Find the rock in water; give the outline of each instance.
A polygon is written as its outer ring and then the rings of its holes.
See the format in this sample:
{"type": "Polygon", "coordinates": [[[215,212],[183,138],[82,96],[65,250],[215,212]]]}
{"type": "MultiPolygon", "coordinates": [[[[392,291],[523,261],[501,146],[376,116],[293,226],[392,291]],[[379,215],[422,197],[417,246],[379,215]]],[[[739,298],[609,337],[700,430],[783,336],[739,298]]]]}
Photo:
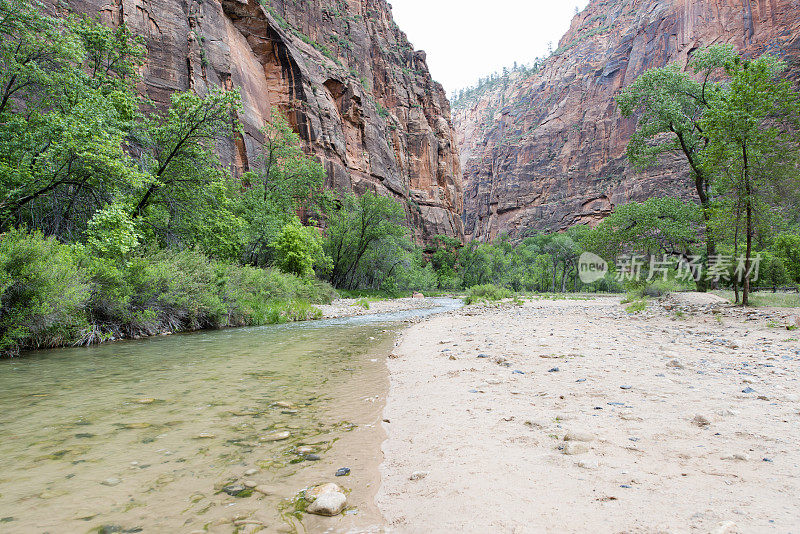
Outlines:
{"type": "Polygon", "coordinates": [[[283,432],[278,432],[271,434],[259,437],[259,441],[264,442],[270,442],[279,441],[287,439],[291,436],[291,432],[287,431],[281,431],[283,432]]]}
{"type": "Polygon", "coordinates": [[[101,484],[107,486],[112,487],[117,485],[121,483],[121,480],[115,477],[111,477],[101,482],[101,484]]]}
{"type": "Polygon", "coordinates": [[[240,484],[232,484],[222,488],[222,491],[227,494],[233,496],[237,496],[248,489],[244,485],[240,484]]]}
{"type": "Polygon", "coordinates": [[[350,468],[345,467],[341,468],[340,468],[336,471],[335,476],[339,477],[344,476],[348,476],[351,472],[350,468]]]}
{"type": "Polygon", "coordinates": [[[325,516],[335,516],[341,513],[344,509],[346,505],[346,496],[340,492],[329,492],[319,495],[308,507],[306,512],[313,514],[325,516]]]}
{"type": "Polygon", "coordinates": [[[304,497],[307,501],[312,502],[322,495],[328,493],[343,493],[342,488],[334,483],[324,483],[316,486],[304,492],[304,497]]]}

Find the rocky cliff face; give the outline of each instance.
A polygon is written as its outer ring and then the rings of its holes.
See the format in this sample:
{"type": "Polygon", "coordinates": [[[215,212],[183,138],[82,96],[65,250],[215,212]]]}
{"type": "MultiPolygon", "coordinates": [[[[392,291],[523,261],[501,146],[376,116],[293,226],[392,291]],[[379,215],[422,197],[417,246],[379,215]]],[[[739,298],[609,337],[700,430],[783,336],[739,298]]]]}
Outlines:
{"type": "MultiPolygon", "coordinates": [[[[167,103],[172,92],[191,88],[201,92],[210,84],[241,89],[244,109],[240,119],[244,126],[244,134],[220,149],[224,160],[238,174],[248,169],[259,150],[260,130],[275,108],[285,113],[310,152],[320,157],[327,170],[329,187],[361,193],[371,190],[403,200],[418,240],[440,233],[460,238],[463,234],[460,216],[463,203],[460,165],[450,117],[450,106],[440,85],[430,78],[424,52],[414,51],[403,32],[393,23],[390,6],[383,0],[263,0],[201,0],[67,0],[70,11],[98,14],[105,23],[117,25],[123,22],[147,42],[148,56],[142,89],[156,102],[167,103]]],[[[51,7],[61,9],[62,1],[49,0],[51,7]]]]}
{"type": "Polygon", "coordinates": [[[687,167],[679,157],[665,159],[660,166],[640,173],[630,167],[624,152],[637,121],[622,119],[614,101],[615,94],[646,70],[673,62],[685,65],[694,49],[717,43],[731,43],[749,55],[770,51],[786,58],[795,73],[800,67],[800,0],[592,0],[584,11],[576,16],[557,50],[537,73],[512,73],[475,98],[462,101],[454,111],[454,122],[458,131],[465,186],[465,232],[468,238],[490,240],[505,232],[516,236],[535,230],[559,231],[579,223],[597,224],[618,205],[654,196],[677,195],[692,198],[687,167]]]}

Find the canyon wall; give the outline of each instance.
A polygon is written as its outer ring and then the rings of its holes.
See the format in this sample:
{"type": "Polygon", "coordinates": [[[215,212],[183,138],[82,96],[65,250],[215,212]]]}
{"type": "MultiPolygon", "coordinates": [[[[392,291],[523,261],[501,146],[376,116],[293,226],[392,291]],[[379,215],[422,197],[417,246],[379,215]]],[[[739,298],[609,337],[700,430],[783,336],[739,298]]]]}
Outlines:
{"type": "Polygon", "coordinates": [[[785,58],[796,75],[800,68],[800,0],[591,0],[589,6],[575,17],[557,49],[538,72],[512,72],[456,105],[453,111],[464,173],[465,232],[468,239],[490,240],[504,233],[518,237],[534,231],[559,231],[580,223],[596,225],[618,205],[655,196],[675,195],[693,199],[687,166],[680,157],[667,157],[656,167],[639,172],[626,161],[625,150],[637,120],[621,118],[614,97],[646,70],[675,62],[685,66],[693,50],[713,44],[730,43],[749,55],[771,52],[785,58]]]}
{"type": "Polygon", "coordinates": [[[166,105],[172,92],[191,89],[201,93],[210,85],[241,89],[243,134],[220,147],[222,159],[238,175],[254,166],[262,138],[260,130],[275,109],[286,115],[303,141],[307,151],[319,157],[327,171],[328,186],[341,191],[373,191],[402,200],[418,242],[440,233],[459,238],[463,236],[461,217],[463,198],[460,167],[448,102],[441,86],[430,78],[424,51],[415,51],[393,20],[390,5],[384,0],[94,0],[50,0],[49,8],[97,15],[110,26],[124,23],[136,34],[144,37],[149,51],[141,89],[158,104],[166,105]]]}

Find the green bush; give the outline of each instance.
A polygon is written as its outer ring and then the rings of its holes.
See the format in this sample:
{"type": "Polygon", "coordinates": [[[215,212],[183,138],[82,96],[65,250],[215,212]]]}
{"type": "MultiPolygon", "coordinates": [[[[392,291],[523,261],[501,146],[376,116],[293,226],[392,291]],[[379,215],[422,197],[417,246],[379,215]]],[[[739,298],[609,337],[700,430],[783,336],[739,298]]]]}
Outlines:
{"type": "Polygon", "coordinates": [[[40,233],[28,234],[21,231],[13,230],[0,236],[0,347],[0,354],[17,354],[20,349],[56,346],[71,342],[88,326],[84,308],[91,294],[86,272],[78,266],[71,248],[58,242],[52,238],[44,238],[40,233]]]}
{"type": "Polygon", "coordinates": [[[482,285],[474,286],[468,289],[468,294],[466,300],[467,305],[483,301],[497,301],[512,297],[513,293],[509,290],[505,288],[496,286],[492,284],[486,284],[482,285]]]}
{"type": "Polygon", "coordinates": [[[97,256],[94,248],[59,244],[55,239],[13,230],[0,239],[0,285],[2,304],[0,311],[0,354],[15,355],[22,349],[93,343],[113,338],[146,336],[160,333],[232,326],[258,325],[319,318],[322,311],[313,307],[313,303],[329,303],[338,295],[330,285],[317,279],[282,273],[278,270],[241,266],[214,260],[195,250],[161,250],[124,260],[115,252],[112,258],[97,256]]]}

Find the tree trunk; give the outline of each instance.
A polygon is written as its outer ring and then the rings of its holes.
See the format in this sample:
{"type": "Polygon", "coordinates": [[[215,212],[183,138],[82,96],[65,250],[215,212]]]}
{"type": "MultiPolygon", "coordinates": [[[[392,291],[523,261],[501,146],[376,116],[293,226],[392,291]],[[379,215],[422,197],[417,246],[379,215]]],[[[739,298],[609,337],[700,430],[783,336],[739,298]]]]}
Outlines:
{"type": "Polygon", "coordinates": [[[751,260],[753,233],[754,235],[753,222],[753,217],[751,193],[752,193],[749,177],[748,157],[747,153],[746,144],[743,148],[744,181],[746,197],[746,245],[745,272],[743,284],[742,301],[742,306],[749,306],[751,260]]]}

